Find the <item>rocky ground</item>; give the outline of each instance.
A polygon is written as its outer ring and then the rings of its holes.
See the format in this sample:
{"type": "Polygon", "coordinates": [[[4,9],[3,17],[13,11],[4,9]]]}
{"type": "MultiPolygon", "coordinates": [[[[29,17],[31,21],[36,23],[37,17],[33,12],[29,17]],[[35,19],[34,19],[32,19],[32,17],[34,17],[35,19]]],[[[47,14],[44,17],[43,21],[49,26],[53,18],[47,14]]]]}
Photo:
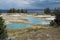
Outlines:
{"type": "Polygon", "coordinates": [[[42,26],[41,28],[35,27],[37,28],[33,28],[21,29],[14,29],[8,30],[8,35],[9,35],[8,39],[11,38],[11,40],[60,40],[60,27],[56,28],[55,28],[48,26],[46,27],[45,25],[42,29],[42,26]]]}

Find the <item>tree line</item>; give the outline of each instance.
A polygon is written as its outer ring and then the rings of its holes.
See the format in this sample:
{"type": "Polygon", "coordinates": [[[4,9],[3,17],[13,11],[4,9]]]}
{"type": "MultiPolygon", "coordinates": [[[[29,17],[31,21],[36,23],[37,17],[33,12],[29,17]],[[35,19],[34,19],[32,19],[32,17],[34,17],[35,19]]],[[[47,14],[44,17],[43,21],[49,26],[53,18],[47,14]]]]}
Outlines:
{"type": "Polygon", "coordinates": [[[27,13],[27,10],[23,9],[17,9],[14,8],[10,9],[6,12],[9,13],[27,13]]]}
{"type": "MultiPolygon", "coordinates": [[[[59,14],[60,12],[60,8],[56,8],[53,10],[52,10],[49,8],[45,8],[44,10],[44,14],[55,15],[59,14]]],[[[29,12],[25,9],[17,9],[14,8],[10,9],[6,12],[9,13],[25,13],[29,12]]]]}
{"type": "Polygon", "coordinates": [[[60,13],[60,8],[56,8],[53,10],[52,10],[49,8],[45,8],[44,11],[45,14],[54,15],[56,15],[60,13]]]}

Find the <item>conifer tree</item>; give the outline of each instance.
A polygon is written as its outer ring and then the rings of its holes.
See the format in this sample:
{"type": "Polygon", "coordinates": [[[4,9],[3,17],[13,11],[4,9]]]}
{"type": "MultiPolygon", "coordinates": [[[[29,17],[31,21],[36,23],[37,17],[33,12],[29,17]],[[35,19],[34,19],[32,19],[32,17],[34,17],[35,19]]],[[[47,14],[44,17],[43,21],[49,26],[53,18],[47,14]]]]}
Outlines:
{"type": "Polygon", "coordinates": [[[0,18],[0,40],[6,40],[7,36],[6,25],[4,25],[4,20],[1,16],[0,18]]]}
{"type": "Polygon", "coordinates": [[[45,14],[51,14],[51,10],[49,8],[45,8],[44,11],[45,14]]]}

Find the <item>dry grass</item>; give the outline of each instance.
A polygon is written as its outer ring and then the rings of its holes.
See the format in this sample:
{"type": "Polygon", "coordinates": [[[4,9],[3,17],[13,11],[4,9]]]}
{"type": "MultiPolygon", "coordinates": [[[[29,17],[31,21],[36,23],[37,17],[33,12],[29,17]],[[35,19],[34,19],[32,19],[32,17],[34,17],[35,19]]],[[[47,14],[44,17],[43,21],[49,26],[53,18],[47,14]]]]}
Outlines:
{"type": "Polygon", "coordinates": [[[39,27],[41,28],[37,27],[33,28],[35,27],[24,29],[12,29],[8,30],[8,34],[9,36],[13,36],[17,37],[13,40],[60,40],[60,27],[58,28],[54,28],[47,25],[38,25],[42,27],[39,27]],[[44,26],[45,26],[45,27],[44,28],[44,26]]]}

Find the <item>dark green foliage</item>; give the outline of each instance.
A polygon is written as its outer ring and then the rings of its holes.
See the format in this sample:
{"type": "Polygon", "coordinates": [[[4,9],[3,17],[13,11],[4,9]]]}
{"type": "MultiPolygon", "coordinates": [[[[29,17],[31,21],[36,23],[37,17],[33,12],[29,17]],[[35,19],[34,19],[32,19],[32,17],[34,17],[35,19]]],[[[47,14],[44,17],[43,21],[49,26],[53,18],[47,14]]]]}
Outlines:
{"type": "Polygon", "coordinates": [[[56,15],[60,13],[60,7],[58,8],[53,9],[55,10],[50,10],[50,8],[45,8],[44,11],[45,14],[56,15]]]}
{"type": "Polygon", "coordinates": [[[8,13],[16,13],[16,9],[13,8],[13,9],[8,10],[7,14],[8,13]]]}
{"type": "Polygon", "coordinates": [[[50,26],[54,26],[54,21],[53,20],[50,22],[50,26]]]}
{"type": "Polygon", "coordinates": [[[60,13],[58,14],[57,14],[55,19],[52,21],[50,23],[51,26],[59,27],[60,25],[60,13]]]}
{"type": "Polygon", "coordinates": [[[53,12],[54,15],[56,15],[60,13],[60,8],[55,8],[53,12]]]}
{"type": "Polygon", "coordinates": [[[7,14],[8,13],[27,13],[27,10],[23,9],[19,10],[21,9],[17,9],[17,10],[13,8],[13,9],[8,10],[7,14]]]}
{"type": "Polygon", "coordinates": [[[27,13],[27,10],[21,9],[20,12],[23,13],[27,13]]]}
{"type": "Polygon", "coordinates": [[[15,12],[20,13],[20,9],[19,9],[15,12]]]}
{"type": "Polygon", "coordinates": [[[50,27],[51,26],[55,27],[58,26],[54,20],[53,19],[50,23],[50,27]]]}
{"type": "Polygon", "coordinates": [[[45,14],[50,14],[51,12],[52,11],[48,8],[45,8],[44,11],[45,14]]]}
{"type": "Polygon", "coordinates": [[[60,25],[60,13],[56,15],[56,19],[54,21],[58,24],[56,25],[60,25]]]}
{"type": "Polygon", "coordinates": [[[24,13],[24,10],[23,9],[19,10],[22,12],[20,13],[24,13]]]}
{"type": "Polygon", "coordinates": [[[6,25],[4,25],[4,19],[3,21],[2,17],[0,17],[0,40],[6,40],[4,39],[8,37],[7,36],[6,25]]]}

